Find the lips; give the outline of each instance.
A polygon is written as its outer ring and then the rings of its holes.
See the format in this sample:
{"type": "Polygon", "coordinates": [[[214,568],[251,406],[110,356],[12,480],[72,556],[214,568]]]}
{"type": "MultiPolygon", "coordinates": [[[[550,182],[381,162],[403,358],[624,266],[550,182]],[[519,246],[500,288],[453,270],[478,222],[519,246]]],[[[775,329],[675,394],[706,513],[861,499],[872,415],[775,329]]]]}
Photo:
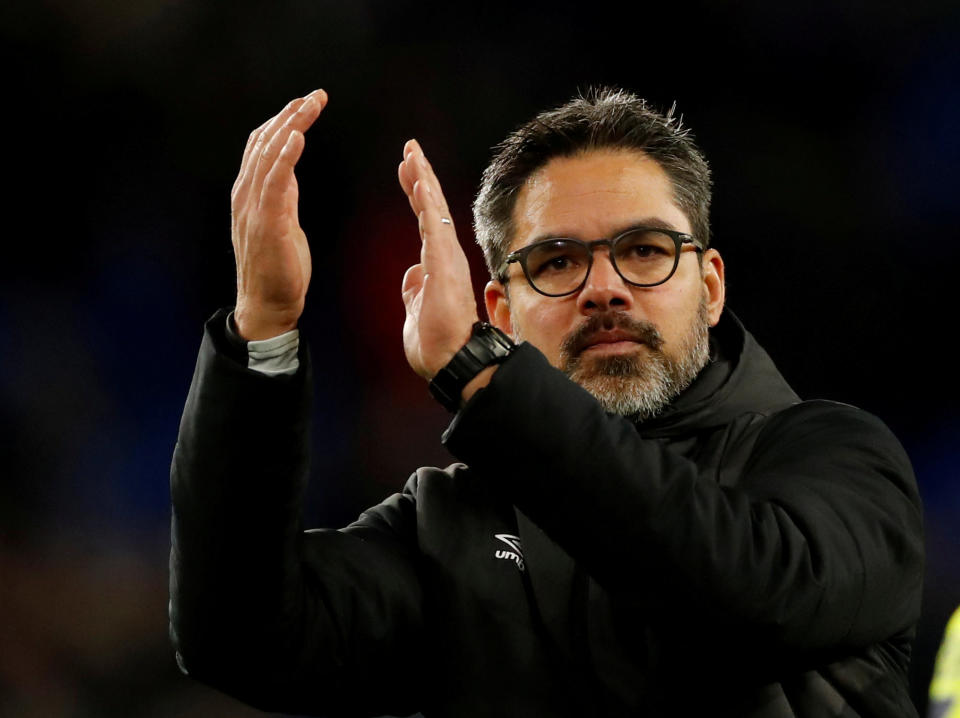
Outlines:
{"type": "Polygon", "coordinates": [[[591,347],[597,347],[596,351],[602,351],[605,345],[611,345],[608,350],[615,353],[619,348],[612,345],[623,343],[622,349],[628,352],[634,345],[643,344],[653,351],[659,351],[663,343],[660,333],[652,322],[636,319],[623,312],[606,312],[593,315],[564,339],[560,351],[569,361],[591,347]]]}
{"type": "Polygon", "coordinates": [[[625,344],[644,344],[644,338],[634,333],[619,330],[610,332],[600,332],[586,337],[583,342],[582,351],[596,347],[602,347],[606,345],[625,344]]]}

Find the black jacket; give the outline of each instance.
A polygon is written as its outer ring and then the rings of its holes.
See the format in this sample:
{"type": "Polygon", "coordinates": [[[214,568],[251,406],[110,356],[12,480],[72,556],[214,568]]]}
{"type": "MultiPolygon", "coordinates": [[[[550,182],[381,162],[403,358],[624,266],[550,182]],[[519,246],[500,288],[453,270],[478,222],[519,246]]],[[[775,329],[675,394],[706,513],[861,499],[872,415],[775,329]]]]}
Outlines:
{"type": "Polygon", "coordinates": [[[711,334],[718,356],[664,415],[641,425],[604,413],[592,397],[550,366],[535,348],[522,344],[450,424],[443,441],[464,464],[417,470],[404,488],[342,530],[301,531],[300,503],[308,472],[309,357],[301,349],[301,369],[292,377],[268,377],[249,370],[225,336],[223,311],[208,322],[172,465],[171,627],[181,667],[189,674],[264,709],[327,715],[403,714],[421,710],[425,716],[730,716],[747,718],[861,716],[900,718],[917,715],[908,698],[906,672],[919,609],[922,574],[921,513],[913,473],[901,446],[879,419],[850,406],[824,401],[800,402],[754,339],[728,312],[711,334]]]}

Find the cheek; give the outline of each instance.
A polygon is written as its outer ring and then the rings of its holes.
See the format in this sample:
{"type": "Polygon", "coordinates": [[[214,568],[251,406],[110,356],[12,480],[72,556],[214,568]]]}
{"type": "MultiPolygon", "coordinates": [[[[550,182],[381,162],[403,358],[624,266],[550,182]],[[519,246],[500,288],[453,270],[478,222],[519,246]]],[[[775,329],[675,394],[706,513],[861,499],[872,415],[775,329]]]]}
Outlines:
{"type": "Polygon", "coordinates": [[[701,293],[694,288],[686,287],[663,297],[664,301],[651,308],[651,318],[658,326],[667,344],[665,349],[668,353],[672,353],[676,347],[681,346],[690,333],[693,323],[697,321],[701,293]]]}
{"type": "Polygon", "coordinates": [[[556,302],[549,304],[542,302],[516,302],[512,315],[515,327],[520,330],[522,339],[534,345],[545,355],[552,364],[556,365],[559,357],[559,347],[565,337],[573,328],[566,302],[556,302]]]}

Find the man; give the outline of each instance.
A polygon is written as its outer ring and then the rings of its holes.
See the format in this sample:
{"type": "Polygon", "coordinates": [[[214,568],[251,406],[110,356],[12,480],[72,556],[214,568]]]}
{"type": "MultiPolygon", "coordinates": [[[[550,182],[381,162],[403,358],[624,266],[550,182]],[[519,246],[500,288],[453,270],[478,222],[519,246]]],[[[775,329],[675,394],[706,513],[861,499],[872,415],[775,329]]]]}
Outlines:
{"type": "Polygon", "coordinates": [[[398,177],[420,226],[422,257],[403,277],[407,361],[455,416],[443,439],[462,464],[417,470],[405,487],[343,530],[301,531],[299,504],[307,474],[309,360],[296,330],[310,276],[309,246],[296,220],[295,166],[309,128],[328,101],[322,90],[297,100],[250,136],[232,198],[238,293],[235,312],[220,311],[208,323],[172,466],[171,628],[183,671],[265,709],[328,715],[525,716],[913,716],[906,676],[921,588],[922,550],[919,501],[908,458],[882,422],[850,406],[799,400],[737,318],[724,310],[724,263],[709,241],[710,170],[684,129],[628,93],[605,89],[538,116],[504,141],[486,172],[475,206],[476,231],[492,275],[483,297],[492,326],[480,323],[464,257],[438,181],[417,142],[406,143],[398,177]]]}

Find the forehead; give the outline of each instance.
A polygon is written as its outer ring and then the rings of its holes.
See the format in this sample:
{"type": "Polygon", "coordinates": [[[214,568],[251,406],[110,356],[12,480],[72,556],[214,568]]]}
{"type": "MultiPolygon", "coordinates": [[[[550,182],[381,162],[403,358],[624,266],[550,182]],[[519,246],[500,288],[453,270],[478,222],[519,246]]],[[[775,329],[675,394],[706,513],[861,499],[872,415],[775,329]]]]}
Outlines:
{"type": "Polygon", "coordinates": [[[510,250],[516,249],[546,236],[565,236],[583,239],[593,239],[608,236],[638,224],[652,222],[685,232],[691,232],[690,222],[676,204],[670,178],[657,162],[639,151],[614,149],[603,149],[554,159],[530,176],[519,192],[513,215],[515,231],[510,250]]]}

